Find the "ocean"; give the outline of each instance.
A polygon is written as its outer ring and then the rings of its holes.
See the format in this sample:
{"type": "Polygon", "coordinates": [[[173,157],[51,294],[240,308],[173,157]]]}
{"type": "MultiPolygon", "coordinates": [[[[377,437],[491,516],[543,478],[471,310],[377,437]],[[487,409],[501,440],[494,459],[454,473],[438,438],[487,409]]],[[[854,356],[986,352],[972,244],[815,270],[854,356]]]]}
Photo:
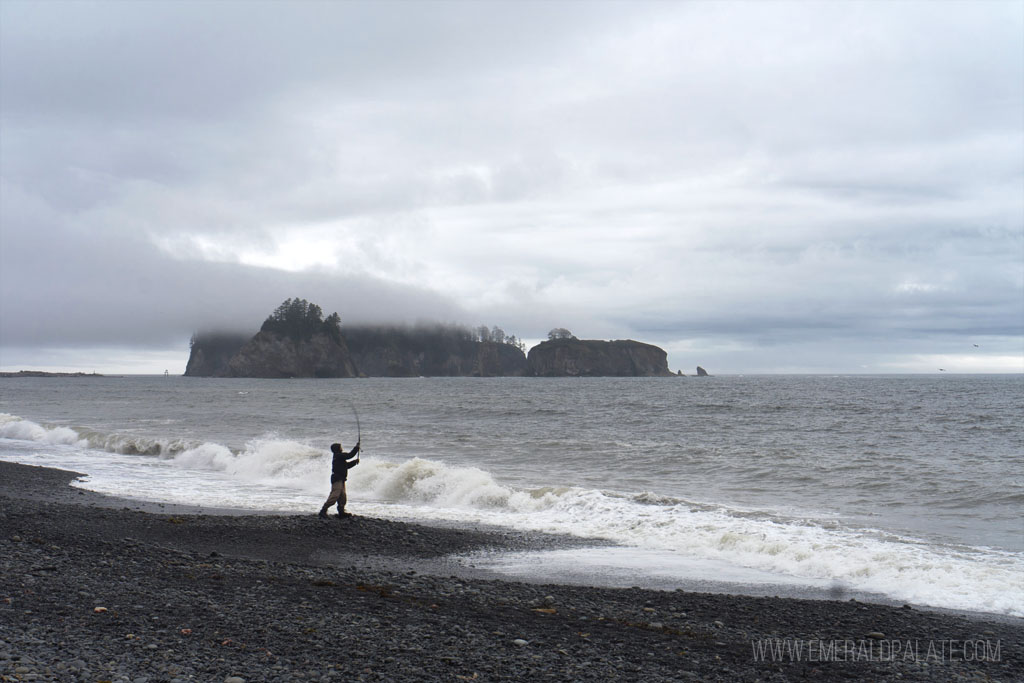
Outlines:
{"type": "Polygon", "coordinates": [[[349,473],[350,512],[429,523],[484,524],[605,539],[605,547],[473,556],[460,561],[504,576],[594,584],[868,599],[1024,617],[1024,375],[855,376],[733,376],[658,378],[475,378],[254,380],[149,376],[0,379],[0,460],[72,469],[88,475],[74,485],[105,493],[162,502],[315,515],[329,490],[329,444],[338,440],[348,449],[362,436],[362,462],[349,473]]]}

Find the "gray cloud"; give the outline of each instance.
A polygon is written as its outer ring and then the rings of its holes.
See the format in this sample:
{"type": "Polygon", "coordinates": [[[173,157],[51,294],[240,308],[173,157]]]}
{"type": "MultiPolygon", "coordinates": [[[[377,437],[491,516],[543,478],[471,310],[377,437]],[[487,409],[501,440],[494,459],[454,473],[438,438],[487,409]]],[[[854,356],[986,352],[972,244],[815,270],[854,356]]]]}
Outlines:
{"type": "Polygon", "coordinates": [[[256,331],[263,320],[284,298],[302,297],[319,303],[327,312],[338,310],[346,322],[413,321],[423,318],[453,320],[465,318],[467,313],[441,295],[364,276],[313,272],[291,273],[275,269],[174,257],[161,252],[142,236],[123,235],[113,250],[109,240],[95,241],[91,233],[54,229],[42,221],[33,229],[4,239],[2,312],[5,321],[0,330],[0,345],[17,347],[48,346],[85,347],[93,346],[182,347],[191,331],[220,330],[256,331]],[[32,258],[32,251],[45,244],[45,251],[32,258]]]}
{"type": "Polygon", "coordinates": [[[1024,312],[1024,12],[1018,3],[769,3],[212,3],[33,3],[14,0],[0,4],[0,344],[23,349],[126,345],[169,349],[194,330],[216,324],[252,329],[281,299],[299,295],[350,318],[436,319],[499,324],[524,338],[540,338],[553,326],[568,326],[582,336],[643,338],[665,344],[681,366],[698,353],[735,368],[791,369],[788,352],[855,369],[912,367],[981,334],[997,368],[1021,349],[1024,312]]]}

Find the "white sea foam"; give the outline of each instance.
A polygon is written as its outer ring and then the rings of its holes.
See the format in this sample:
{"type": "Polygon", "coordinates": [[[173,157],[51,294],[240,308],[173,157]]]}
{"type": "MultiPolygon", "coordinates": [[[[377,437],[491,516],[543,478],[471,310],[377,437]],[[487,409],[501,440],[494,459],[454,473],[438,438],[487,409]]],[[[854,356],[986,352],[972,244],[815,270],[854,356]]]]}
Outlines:
{"type": "MultiPolygon", "coordinates": [[[[699,506],[647,494],[633,495],[579,488],[549,488],[519,491],[498,484],[484,471],[474,468],[453,468],[437,462],[415,459],[399,464],[365,461],[366,467],[352,470],[351,481],[355,499],[383,500],[406,507],[413,516],[506,525],[516,528],[607,539],[636,549],[633,571],[671,572],[673,555],[678,576],[688,576],[693,566],[730,566],[741,580],[756,583],[802,583],[809,586],[841,586],[844,590],[883,594],[895,599],[956,609],[977,610],[1024,616],[1024,558],[1019,554],[983,548],[941,546],[871,530],[845,528],[834,522],[823,524],[810,520],[792,520],[710,506],[699,506]],[[642,566],[646,559],[659,558],[648,567],[642,566]]],[[[562,568],[569,571],[576,560],[570,560],[562,568]]]]}
{"type": "Polygon", "coordinates": [[[30,421],[5,413],[0,413],[0,438],[37,442],[44,444],[63,444],[81,446],[87,445],[86,441],[80,437],[78,433],[68,427],[59,427],[47,428],[30,421]]]}
{"type": "Polygon", "coordinates": [[[351,471],[352,487],[359,497],[411,505],[425,505],[438,508],[481,510],[504,510],[515,509],[516,492],[497,483],[490,474],[481,469],[470,467],[451,467],[439,462],[420,458],[413,458],[398,464],[372,460],[364,461],[366,466],[351,471]]]}
{"type": "MultiPolygon", "coordinates": [[[[607,539],[639,550],[634,558],[659,556],[658,572],[668,571],[665,557],[677,556],[676,571],[683,577],[692,565],[730,567],[746,581],[842,586],[847,590],[884,594],[896,599],[959,609],[975,609],[1024,616],[1024,559],[1020,555],[981,548],[939,546],[875,531],[845,528],[833,522],[824,524],[809,520],[790,520],[720,507],[693,505],[663,496],[635,495],[569,487],[519,490],[499,484],[487,471],[472,467],[456,467],[417,457],[397,464],[366,457],[350,474],[350,498],[380,514],[496,524],[517,528],[607,539]]],[[[213,449],[202,457],[204,465],[249,480],[303,489],[312,495],[324,493],[328,460],[322,452],[303,444],[269,439],[251,442],[243,453],[231,454],[213,449]]]]}
{"type": "Polygon", "coordinates": [[[234,452],[219,444],[205,443],[177,454],[172,460],[173,465],[179,468],[217,471],[230,477],[251,483],[295,489],[312,493],[323,486],[325,466],[329,469],[329,460],[323,450],[296,441],[282,440],[269,436],[248,442],[242,451],[234,452]]]}
{"type": "Polygon", "coordinates": [[[111,434],[86,430],[77,431],[68,427],[47,427],[11,414],[0,413],[0,438],[5,438],[49,444],[62,444],[86,447],[118,454],[133,455],[150,455],[169,457],[191,447],[189,443],[179,439],[154,439],[133,435],[111,434]]]}
{"type": "MultiPolygon", "coordinates": [[[[640,575],[687,579],[701,572],[713,572],[716,578],[752,583],[782,583],[811,586],[838,585],[847,590],[881,594],[919,604],[1024,616],[1024,555],[992,549],[942,545],[842,525],[839,521],[787,519],[765,513],[694,504],[661,495],[624,493],[575,487],[547,487],[523,490],[500,484],[488,471],[416,457],[396,463],[368,457],[349,473],[351,506],[366,514],[496,524],[516,528],[606,539],[631,548],[631,583],[640,575]]],[[[330,456],[320,448],[268,434],[235,451],[214,442],[163,451],[159,457],[142,457],[96,449],[99,437],[86,440],[66,427],[49,428],[0,413],[1,458],[78,470],[90,475],[85,487],[107,493],[181,503],[266,510],[315,511],[327,493],[330,456]]],[[[548,555],[538,558],[548,569],[561,566],[567,571],[580,564],[581,550],[574,555],[548,555]]],[[[491,564],[497,569],[522,567],[529,559],[510,556],[491,564]]],[[[606,552],[590,559],[610,565],[617,562],[606,552]]]]}

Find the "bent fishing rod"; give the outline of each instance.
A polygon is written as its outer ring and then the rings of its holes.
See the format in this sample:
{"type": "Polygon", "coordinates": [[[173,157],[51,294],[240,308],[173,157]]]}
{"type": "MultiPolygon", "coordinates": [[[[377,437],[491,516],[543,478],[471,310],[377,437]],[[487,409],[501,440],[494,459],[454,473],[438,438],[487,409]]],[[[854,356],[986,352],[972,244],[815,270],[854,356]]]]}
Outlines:
{"type": "Polygon", "coordinates": [[[361,445],[361,429],[359,415],[354,403],[350,399],[348,402],[352,411],[354,416],[357,423],[357,443],[361,445]]]}

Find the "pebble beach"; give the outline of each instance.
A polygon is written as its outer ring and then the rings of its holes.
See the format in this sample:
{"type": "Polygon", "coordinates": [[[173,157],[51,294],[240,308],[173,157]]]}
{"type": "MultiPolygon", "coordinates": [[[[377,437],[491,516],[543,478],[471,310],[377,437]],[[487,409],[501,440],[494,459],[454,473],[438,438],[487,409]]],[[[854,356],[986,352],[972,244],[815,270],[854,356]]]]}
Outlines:
{"type": "Polygon", "coordinates": [[[128,683],[335,681],[607,681],[897,681],[1024,681],[1024,620],[994,615],[941,612],[903,605],[543,584],[478,575],[447,558],[481,552],[566,547],[586,541],[497,529],[423,525],[358,516],[343,520],[306,515],[242,514],[111,498],[69,486],[76,473],[0,462],[0,681],[106,681],[128,683]]]}

